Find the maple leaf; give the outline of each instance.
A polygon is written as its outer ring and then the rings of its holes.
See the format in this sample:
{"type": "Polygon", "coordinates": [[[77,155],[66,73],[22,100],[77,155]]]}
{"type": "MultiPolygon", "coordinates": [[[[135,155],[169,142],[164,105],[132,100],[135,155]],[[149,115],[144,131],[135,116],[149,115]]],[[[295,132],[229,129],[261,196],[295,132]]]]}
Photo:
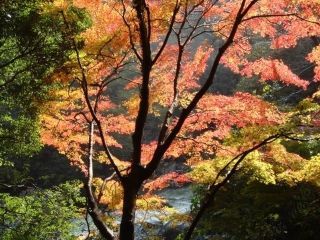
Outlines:
{"type": "Polygon", "coordinates": [[[279,81],[286,85],[294,85],[301,88],[306,89],[310,82],[300,79],[296,74],[292,73],[288,66],[285,65],[282,61],[274,59],[260,59],[252,63],[248,63],[241,71],[241,74],[248,77],[252,77],[255,75],[260,76],[260,81],[279,81]]]}
{"type": "Polygon", "coordinates": [[[314,79],[316,81],[320,81],[320,47],[318,46],[319,47],[315,47],[312,51],[307,57],[307,60],[316,64],[316,66],[314,70],[315,74],[314,79]]]}
{"type": "Polygon", "coordinates": [[[180,174],[176,172],[172,172],[161,176],[154,180],[149,182],[144,185],[144,189],[148,190],[150,192],[162,189],[167,187],[171,184],[169,183],[174,183],[180,185],[188,183],[190,183],[190,178],[183,174],[180,174]]]}

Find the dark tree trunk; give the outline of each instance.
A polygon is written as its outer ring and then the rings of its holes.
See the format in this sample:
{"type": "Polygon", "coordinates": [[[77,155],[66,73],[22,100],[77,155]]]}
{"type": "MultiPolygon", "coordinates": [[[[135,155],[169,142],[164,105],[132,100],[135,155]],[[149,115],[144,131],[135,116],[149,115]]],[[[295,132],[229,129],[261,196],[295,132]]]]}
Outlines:
{"type": "Polygon", "coordinates": [[[120,240],[134,240],[134,227],[135,211],[137,195],[137,191],[139,191],[132,185],[134,184],[129,184],[124,187],[123,205],[122,218],[120,228],[120,240]]]}
{"type": "Polygon", "coordinates": [[[136,203],[138,192],[143,182],[146,178],[145,169],[138,165],[134,165],[131,171],[128,176],[127,176],[122,179],[122,184],[124,193],[123,196],[123,201],[122,218],[120,226],[120,240],[133,240],[135,235],[134,234],[134,225],[135,215],[136,203]]]}

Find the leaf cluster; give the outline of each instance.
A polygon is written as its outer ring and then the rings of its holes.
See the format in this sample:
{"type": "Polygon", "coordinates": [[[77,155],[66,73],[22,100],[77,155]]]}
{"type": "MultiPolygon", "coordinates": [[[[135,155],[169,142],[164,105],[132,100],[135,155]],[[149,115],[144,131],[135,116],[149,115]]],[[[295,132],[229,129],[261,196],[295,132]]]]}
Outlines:
{"type": "MultiPolygon", "coordinates": [[[[242,165],[235,176],[231,180],[218,194],[215,202],[205,215],[201,223],[197,234],[210,236],[214,239],[214,235],[220,239],[264,239],[268,240],[275,239],[317,239],[319,231],[316,223],[319,221],[319,202],[318,200],[320,191],[319,186],[319,155],[307,160],[288,152],[278,143],[273,143],[270,150],[271,155],[267,153],[269,149],[264,149],[262,152],[251,155],[242,165]]],[[[216,167],[224,160],[216,159],[204,164],[208,165],[204,169],[200,164],[193,170],[195,175],[198,176],[198,172],[202,169],[202,175],[211,175],[211,169],[216,167]]],[[[195,188],[195,195],[193,201],[193,207],[196,211],[201,200],[206,184],[203,183],[195,188]]]]}
{"type": "Polygon", "coordinates": [[[33,189],[29,189],[30,192],[20,197],[11,196],[8,194],[0,194],[0,239],[6,240],[13,239],[25,239],[29,240],[48,239],[77,239],[72,235],[73,223],[74,219],[80,216],[79,207],[84,205],[84,199],[80,195],[79,186],[79,182],[70,182],[61,185],[50,190],[33,189]]]}

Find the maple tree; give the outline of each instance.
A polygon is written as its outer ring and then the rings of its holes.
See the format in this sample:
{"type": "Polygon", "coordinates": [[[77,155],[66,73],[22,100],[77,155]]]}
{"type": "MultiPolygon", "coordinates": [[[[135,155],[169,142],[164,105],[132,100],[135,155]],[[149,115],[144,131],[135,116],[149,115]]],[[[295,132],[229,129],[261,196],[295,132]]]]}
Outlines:
{"type": "MultiPolygon", "coordinates": [[[[232,158],[232,171],[221,181],[212,183],[198,214],[194,219],[184,239],[190,239],[198,221],[216,193],[233,175],[241,162],[252,152],[282,137],[291,137],[294,125],[291,120],[294,116],[252,94],[239,92],[227,97],[211,91],[219,66],[223,64],[235,73],[247,78],[257,77],[261,82],[277,81],[281,84],[306,89],[310,82],[299,77],[280,59],[275,59],[270,56],[251,56],[255,39],[268,39],[271,49],[288,48],[295,46],[300,38],[319,36],[317,1],[289,1],[245,0],[223,1],[191,0],[145,1],[141,0],[127,1],[92,1],[74,0],[73,5],[88,10],[92,19],[92,26],[79,36],[71,32],[72,27],[68,11],[71,7],[70,2],[56,1],[53,11],[61,12],[72,39],[73,52],[64,66],[56,70],[49,80],[67,87],[52,91],[50,96],[57,100],[48,103],[41,116],[43,141],[56,147],[70,158],[72,164],[78,166],[87,178],[86,187],[88,202],[88,211],[102,236],[108,239],[115,239],[114,235],[103,219],[103,215],[99,208],[100,194],[94,191],[94,160],[107,165],[113,174],[100,183],[102,191],[107,181],[117,181],[122,195],[122,217],[119,233],[120,239],[134,239],[134,216],[137,198],[144,191],[166,187],[170,181],[189,182],[190,178],[183,173],[172,173],[152,179],[163,158],[172,159],[184,156],[188,164],[193,165],[213,156],[230,157],[230,152],[237,157],[232,158]],[[236,130],[255,127],[257,138],[248,139],[235,146],[223,144],[224,140],[236,130]]],[[[319,110],[315,108],[307,113],[309,123],[319,128],[319,110]]],[[[309,61],[318,64],[318,46],[308,56],[309,61]]],[[[319,70],[316,65],[314,81],[318,81],[319,70]]]]}

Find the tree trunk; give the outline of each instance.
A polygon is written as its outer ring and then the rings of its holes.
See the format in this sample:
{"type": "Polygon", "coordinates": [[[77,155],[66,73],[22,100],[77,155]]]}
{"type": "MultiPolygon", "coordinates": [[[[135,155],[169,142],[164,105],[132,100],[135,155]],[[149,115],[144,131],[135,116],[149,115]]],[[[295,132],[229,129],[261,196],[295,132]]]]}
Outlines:
{"type": "Polygon", "coordinates": [[[120,240],[134,240],[134,227],[135,211],[137,195],[138,189],[131,183],[124,185],[124,186],[123,207],[121,225],[120,223],[120,240]]]}

